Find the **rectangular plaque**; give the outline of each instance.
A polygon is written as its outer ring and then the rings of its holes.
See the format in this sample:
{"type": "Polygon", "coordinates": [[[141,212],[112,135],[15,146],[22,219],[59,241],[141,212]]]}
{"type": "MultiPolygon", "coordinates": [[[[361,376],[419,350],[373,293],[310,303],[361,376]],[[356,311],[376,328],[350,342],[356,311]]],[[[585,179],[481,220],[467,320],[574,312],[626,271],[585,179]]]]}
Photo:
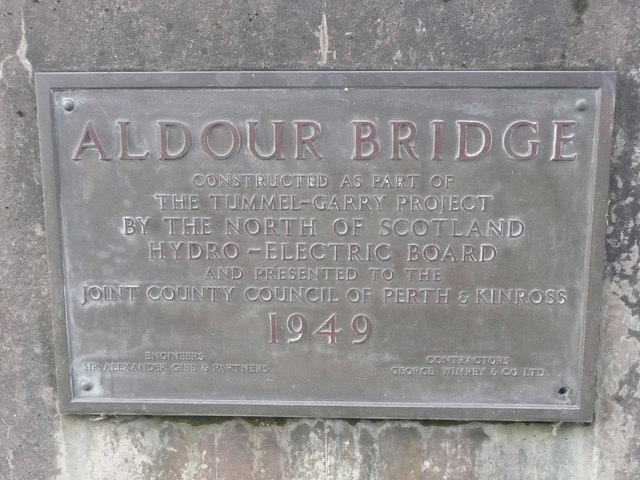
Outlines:
{"type": "Polygon", "coordinates": [[[189,73],[41,73],[36,80],[56,344],[58,391],[63,413],[291,416],[590,421],[593,414],[596,353],[615,78],[608,72],[193,72],[189,73]]]}

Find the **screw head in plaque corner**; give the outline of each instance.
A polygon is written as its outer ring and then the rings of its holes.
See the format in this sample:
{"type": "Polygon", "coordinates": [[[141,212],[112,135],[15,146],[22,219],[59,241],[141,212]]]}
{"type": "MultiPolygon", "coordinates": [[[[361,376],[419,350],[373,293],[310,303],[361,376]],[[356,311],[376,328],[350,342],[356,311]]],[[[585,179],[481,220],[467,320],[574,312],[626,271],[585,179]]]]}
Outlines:
{"type": "Polygon", "coordinates": [[[81,381],[80,385],[83,391],[89,391],[93,389],[93,385],[91,381],[85,379],[81,381]]]}
{"type": "Polygon", "coordinates": [[[74,110],[75,106],[75,102],[70,98],[64,98],[61,103],[62,107],[65,111],[70,112],[74,110]]]}

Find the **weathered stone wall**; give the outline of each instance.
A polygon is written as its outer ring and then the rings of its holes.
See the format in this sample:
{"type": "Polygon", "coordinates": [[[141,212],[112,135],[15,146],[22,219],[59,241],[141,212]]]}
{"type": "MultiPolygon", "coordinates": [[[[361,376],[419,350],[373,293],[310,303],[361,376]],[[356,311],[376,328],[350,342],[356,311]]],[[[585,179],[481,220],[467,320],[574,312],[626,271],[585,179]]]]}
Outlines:
{"type": "Polygon", "coordinates": [[[640,297],[638,277],[640,207],[640,7],[635,0],[375,0],[367,1],[207,0],[4,0],[0,1],[0,373],[0,479],[24,479],[418,479],[556,479],[596,480],[640,478],[640,297]],[[96,419],[58,415],[56,405],[49,296],[33,76],[35,71],[220,70],[229,69],[392,69],[417,70],[484,69],[617,70],[618,78],[614,157],[610,199],[606,273],[599,357],[596,420],[591,425],[517,423],[303,420],[127,417],[96,419]]]}

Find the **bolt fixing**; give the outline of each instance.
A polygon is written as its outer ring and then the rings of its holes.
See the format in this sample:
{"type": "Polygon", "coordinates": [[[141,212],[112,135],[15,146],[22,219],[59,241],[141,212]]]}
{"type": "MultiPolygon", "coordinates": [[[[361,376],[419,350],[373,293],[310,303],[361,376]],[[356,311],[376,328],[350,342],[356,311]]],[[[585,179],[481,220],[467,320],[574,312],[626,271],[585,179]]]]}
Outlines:
{"type": "Polygon", "coordinates": [[[75,104],[73,100],[69,98],[64,98],[62,101],[62,107],[65,111],[69,112],[73,110],[75,106],[75,104]]]}

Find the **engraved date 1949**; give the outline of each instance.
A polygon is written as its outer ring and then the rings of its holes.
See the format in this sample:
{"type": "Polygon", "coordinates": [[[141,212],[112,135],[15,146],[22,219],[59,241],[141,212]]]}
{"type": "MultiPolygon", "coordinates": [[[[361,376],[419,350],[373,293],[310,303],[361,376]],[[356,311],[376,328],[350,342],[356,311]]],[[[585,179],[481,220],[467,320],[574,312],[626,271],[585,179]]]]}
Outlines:
{"type": "MultiPolygon", "coordinates": [[[[302,313],[293,313],[284,318],[279,318],[277,313],[269,313],[269,332],[268,343],[273,344],[282,342],[295,343],[309,337],[318,337],[325,336],[329,344],[336,344],[340,335],[344,332],[340,327],[341,321],[334,312],[323,321],[310,322],[302,313]]],[[[369,340],[373,331],[373,323],[370,317],[364,314],[355,314],[350,321],[350,328],[346,330],[350,337],[352,345],[362,345],[369,340]]]]}

